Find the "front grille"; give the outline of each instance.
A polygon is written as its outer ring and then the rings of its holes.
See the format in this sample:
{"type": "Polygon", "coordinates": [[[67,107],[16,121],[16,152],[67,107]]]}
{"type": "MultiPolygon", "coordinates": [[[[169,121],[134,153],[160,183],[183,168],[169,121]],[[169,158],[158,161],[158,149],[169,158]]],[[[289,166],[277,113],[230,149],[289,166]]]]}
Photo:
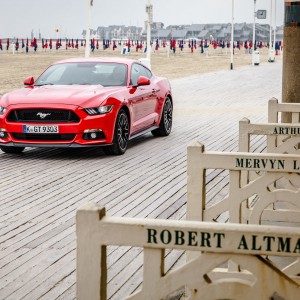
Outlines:
{"type": "Polygon", "coordinates": [[[15,110],[11,111],[7,118],[9,122],[41,122],[45,123],[58,122],[62,123],[69,122],[77,123],[81,120],[80,119],[73,111],[69,110],[62,110],[42,109],[27,109],[23,110],[15,110]]]}
{"type": "Polygon", "coordinates": [[[70,141],[74,139],[76,135],[74,134],[41,134],[21,133],[11,133],[14,139],[18,140],[45,141],[70,141]]]}

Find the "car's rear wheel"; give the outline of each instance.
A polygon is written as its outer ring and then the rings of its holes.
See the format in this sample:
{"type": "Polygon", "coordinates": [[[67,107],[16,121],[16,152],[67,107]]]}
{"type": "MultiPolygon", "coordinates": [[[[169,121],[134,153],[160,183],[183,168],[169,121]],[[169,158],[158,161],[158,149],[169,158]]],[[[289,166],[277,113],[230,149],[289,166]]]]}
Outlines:
{"type": "Polygon", "coordinates": [[[158,128],[150,132],[155,136],[167,136],[171,133],[173,118],[173,106],[170,98],[168,97],[167,97],[164,104],[161,120],[158,128]]]}
{"type": "Polygon", "coordinates": [[[128,145],[130,127],[128,115],[126,113],[123,109],[121,109],[117,117],[115,127],[113,143],[112,145],[104,147],[104,150],[106,154],[113,155],[121,155],[125,153],[128,145]]]}
{"type": "Polygon", "coordinates": [[[25,147],[18,147],[4,146],[0,146],[0,148],[3,152],[7,153],[11,153],[16,154],[20,153],[24,151],[25,147]]]}

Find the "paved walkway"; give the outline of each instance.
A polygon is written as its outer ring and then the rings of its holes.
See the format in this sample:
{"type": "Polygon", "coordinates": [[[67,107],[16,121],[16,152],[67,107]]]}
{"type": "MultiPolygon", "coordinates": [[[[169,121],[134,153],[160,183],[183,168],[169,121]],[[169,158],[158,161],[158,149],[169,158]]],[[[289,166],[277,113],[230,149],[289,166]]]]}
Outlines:
{"type": "MultiPolygon", "coordinates": [[[[22,156],[0,153],[0,299],[75,299],[76,265],[75,213],[77,208],[88,201],[92,201],[106,207],[108,215],[138,217],[184,219],[186,210],[186,147],[192,140],[198,140],[205,144],[207,150],[223,150],[232,151],[237,149],[238,129],[238,121],[245,116],[252,121],[267,121],[267,101],[273,96],[281,99],[281,63],[277,61],[259,66],[189,77],[172,81],[175,106],[174,119],[174,129],[171,135],[165,138],[154,138],[150,134],[141,137],[132,142],[125,155],[118,157],[105,156],[101,150],[87,149],[64,150],[60,149],[27,149],[22,156]]],[[[110,247],[108,261],[109,298],[120,299],[132,292],[141,284],[142,264],[142,256],[140,248],[129,251],[127,247],[110,247]]],[[[183,261],[183,256],[177,252],[167,253],[167,269],[183,261]]]]}

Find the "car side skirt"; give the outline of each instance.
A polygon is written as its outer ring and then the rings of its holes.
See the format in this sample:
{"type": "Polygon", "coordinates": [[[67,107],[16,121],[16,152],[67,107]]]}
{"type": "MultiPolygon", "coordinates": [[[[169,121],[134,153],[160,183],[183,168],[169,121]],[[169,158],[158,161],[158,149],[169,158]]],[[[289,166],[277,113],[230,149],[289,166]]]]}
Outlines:
{"type": "Polygon", "coordinates": [[[130,136],[129,140],[133,139],[145,134],[149,133],[153,130],[157,129],[159,127],[157,126],[152,126],[148,128],[133,134],[133,135],[130,136]]]}

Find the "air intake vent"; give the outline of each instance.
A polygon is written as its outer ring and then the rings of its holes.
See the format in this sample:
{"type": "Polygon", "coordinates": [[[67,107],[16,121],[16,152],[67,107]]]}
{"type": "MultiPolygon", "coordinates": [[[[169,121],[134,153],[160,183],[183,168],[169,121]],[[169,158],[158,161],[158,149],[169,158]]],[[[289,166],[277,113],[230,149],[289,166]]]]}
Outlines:
{"type": "Polygon", "coordinates": [[[73,111],[67,110],[62,110],[40,109],[27,109],[25,110],[15,110],[11,111],[7,119],[11,122],[38,122],[49,123],[53,122],[68,123],[68,122],[77,123],[81,120],[80,119],[73,111]]]}
{"type": "Polygon", "coordinates": [[[21,140],[40,141],[72,141],[75,137],[77,135],[73,134],[39,134],[21,133],[11,133],[11,134],[15,140],[21,140]]]}

